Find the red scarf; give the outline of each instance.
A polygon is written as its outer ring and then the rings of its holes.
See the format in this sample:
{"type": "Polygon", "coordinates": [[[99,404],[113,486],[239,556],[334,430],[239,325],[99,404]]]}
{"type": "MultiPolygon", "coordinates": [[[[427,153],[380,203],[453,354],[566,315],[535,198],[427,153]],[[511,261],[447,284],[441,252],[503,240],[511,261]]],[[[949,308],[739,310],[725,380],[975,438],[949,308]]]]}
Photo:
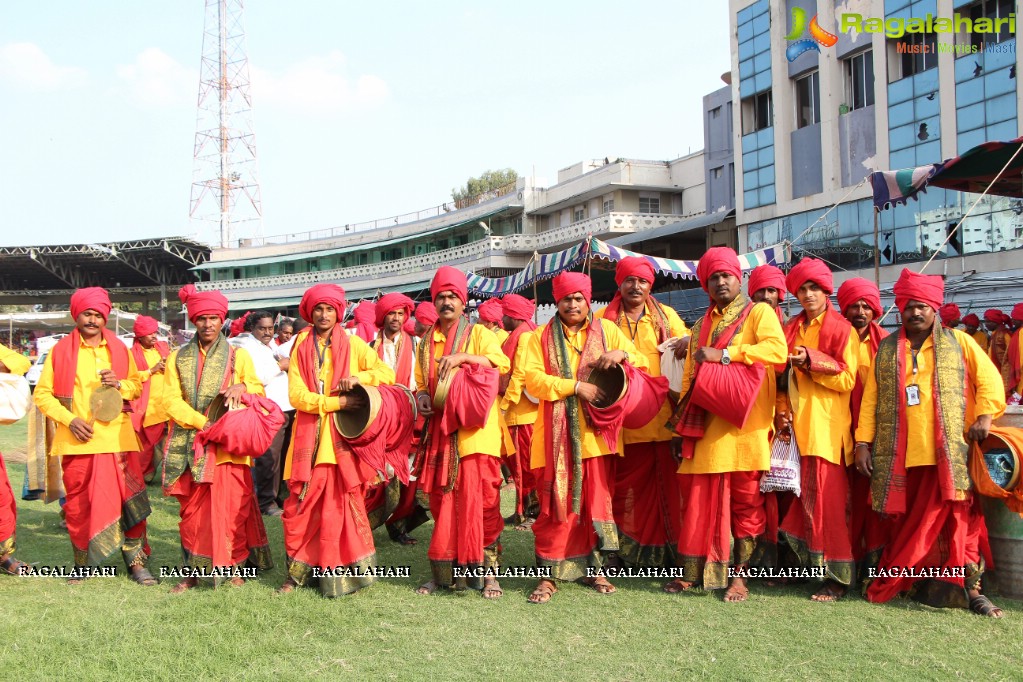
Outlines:
{"type": "MultiPolygon", "coordinates": [[[[665,315],[658,302],[649,296],[645,304],[645,314],[651,316],[655,329],[658,345],[667,340],[670,335],[665,315]]],[[[621,293],[617,292],[609,305],[605,308],[603,317],[621,327],[621,317],[625,314],[623,310],[621,293]]]]}
{"type": "MultiPolygon", "coordinates": [[[[67,336],[57,342],[52,351],[53,357],[54,379],[53,394],[69,409],[73,395],[77,371],[78,354],[81,343],[81,335],[77,327],[67,336]]],[[[102,328],[103,339],[106,341],[111,360],[111,368],[119,380],[127,379],[129,370],[129,358],[127,346],[110,329],[102,328]]],[[[124,411],[130,410],[129,404],[125,403],[124,411]]]]}
{"type": "MultiPolygon", "coordinates": [[[[319,442],[322,416],[297,410],[295,420],[294,452],[292,461],[291,480],[306,484],[310,479],[319,442]]],[[[301,332],[296,342],[296,357],[303,382],[310,391],[320,394],[319,377],[320,362],[316,335],[312,329],[301,332]]],[[[330,343],[326,350],[331,353],[332,365],[332,376],[329,384],[323,388],[324,395],[337,395],[336,389],[340,381],[350,375],[350,344],[347,336],[340,324],[335,324],[330,333],[330,343]]],[[[327,417],[335,452],[348,449],[336,427],[333,418],[327,417]]]]}
{"type": "MultiPolygon", "coordinates": [[[[832,305],[829,299],[821,324],[817,349],[806,349],[808,355],[810,371],[831,375],[837,375],[844,371],[847,367],[843,359],[845,350],[849,340],[852,326],[832,305]]],[[[802,311],[788,322],[784,329],[790,353],[794,352],[798,329],[808,320],[806,312],[802,311]]],[[[784,371],[783,365],[778,371],[784,371]]]]}
{"type": "MultiPolygon", "coordinates": [[[[132,419],[134,430],[141,431],[145,414],[149,404],[151,379],[142,383],[142,392],[139,398],[132,402],[132,419]]],[[[145,357],[143,346],[136,339],[131,348],[131,352],[139,371],[150,369],[145,357]]],[[[165,360],[168,356],[170,351],[169,347],[165,342],[157,341],[155,347],[159,353],[161,358],[165,360]]]]}
{"type": "MultiPolygon", "coordinates": [[[[862,379],[858,371],[855,384],[851,394],[851,398],[852,428],[854,433],[857,426],[864,389],[862,379]]],[[[889,332],[883,329],[875,322],[870,322],[868,326],[868,340],[871,359],[876,355],[880,341],[889,335],[889,332]]]]}
{"type": "MultiPolygon", "coordinates": [[[[414,350],[414,343],[410,335],[401,329],[398,334],[396,354],[396,382],[410,388],[414,378],[412,378],[414,350]]],[[[384,331],[380,330],[374,343],[379,359],[384,360],[384,331]]]]}
{"type": "MultiPolygon", "coordinates": [[[[512,331],[502,345],[502,352],[511,362],[512,369],[514,369],[515,355],[516,354],[520,338],[524,334],[534,331],[538,326],[530,320],[524,320],[512,331]]],[[[510,369],[506,377],[512,374],[510,369]]]]}

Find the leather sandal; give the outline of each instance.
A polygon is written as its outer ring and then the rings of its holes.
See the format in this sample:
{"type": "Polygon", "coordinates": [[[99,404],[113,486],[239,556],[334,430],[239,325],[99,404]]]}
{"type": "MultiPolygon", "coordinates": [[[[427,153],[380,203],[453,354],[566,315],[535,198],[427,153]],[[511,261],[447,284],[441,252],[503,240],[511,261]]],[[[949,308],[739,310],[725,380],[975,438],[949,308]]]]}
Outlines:
{"type": "Polygon", "coordinates": [[[151,574],[145,566],[135,566],[129,568],[129,579],[142,586],[148,587],[157,585],[159,581],[156,577],[151,574]]]}
{"type": "Polygon", "coordinates": [[[533,604],[544,604],[550,601],[552,597],[558,590],[554,582],[547,579],[541,579],[538,583],[536,587],[527,598],[528,603],[533,604]]]}

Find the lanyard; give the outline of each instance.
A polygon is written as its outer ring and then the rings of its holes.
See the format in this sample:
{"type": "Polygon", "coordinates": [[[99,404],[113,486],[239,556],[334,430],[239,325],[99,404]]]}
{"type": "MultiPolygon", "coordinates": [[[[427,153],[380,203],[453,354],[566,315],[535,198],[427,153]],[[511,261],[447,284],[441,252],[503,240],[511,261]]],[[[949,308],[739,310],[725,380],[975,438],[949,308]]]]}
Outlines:
{"type": "MultiPolygon", "coordinates": [[[[317,373],[319,374],[324,362],[326,352],[331,345],[331,338],[328,337],[322,349],[317,339],[316,344],[316,350],[318,358],[317,373]]],[[[324,395],[324,383],[322,379],[319,382],[319,393],[324,395]]]]}
{"type": "Polygon", "coordinates": [[[633,326],[628,314],[623,311],[623,316],[625,319],[631,340],[635,341],[637,336],[640,322],[646,313],[646,309],[644,308],[635,324],[635,329],[633,326]]]}
{"type": "Polygon", "coordinates": [[[910,348],[911,352],[912,360],[912,371],[915,381],[915,378],[918,373],[918,359],[919,349],[914,349],[910,348]]]}

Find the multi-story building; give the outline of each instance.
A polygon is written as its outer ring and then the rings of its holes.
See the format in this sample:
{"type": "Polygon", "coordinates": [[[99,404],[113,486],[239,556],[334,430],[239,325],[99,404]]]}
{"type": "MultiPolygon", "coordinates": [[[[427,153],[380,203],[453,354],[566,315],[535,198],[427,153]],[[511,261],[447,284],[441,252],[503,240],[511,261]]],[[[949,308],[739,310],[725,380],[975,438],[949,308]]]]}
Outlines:
{"type": "Polygon", "coordinates": [[[213,250],[210,261],[195,268],[203,276],[198,288],[217,288],[227,295],[233,311],[261,308],[294,308],[309,285],[325,280],[343,285],[351,300],[373,297],[377,292],[401,291],[413,295],[425,292],[438,265],[449,264],[490,277],[501,277],[523,269],[535,252],[549,253],[576,245],[589,235],[603,239],[663,229],[680,230],[699,236],[694,255],[663,254],[670,257],[698,258],[709,239],[719,240],[726,238],[709,232],[708,225],[721,223],[720,217],[694,227],[685,220],[700,220],[707,207],[704,155],[699,152],[671,161],[650,161],[620,158],[585,161],[559,170],[557,184],[542,188],[531,178],[521,178],[511,185],[456,203],[449,203],[414,213],[320,231],[285,235],[258,240],[241,240],[237,247],[213,250]]]}
{"type": "Polygon", "coordinates": [[[789,239],[796,254],[809,253],[846,270],[835,277],[874,276],[874,252],[878,251],[882,288],[892,283],[904,266],[918,267],[935,253],[938,259],[927,272],[946,275],[956,302],[977,298],[977,307],[1004,306],[1023,297],[1020,277],[1023,273],[1023,201],[998,197],[983,197],[951,240],[946,238],[979,196],[931,187],[915,201],[877,214],[877,230],[867,175],[872,171],[922,166],[956,156],[985,141],[1019,138],[1023,90],[1019,86],[1014,20],[1019,4],[1009,0],[765,0],[730,0],[733,120],[735,135],[737,225],[740,250],[752,250],[789,239]],[[821,43],[810,36],[810,17],[826,32],[821,43]],[[935,18],[951,19],[952,32],[941,32],[935,18]],[[901,34],[899,27],[927,30],[901,34]]]}

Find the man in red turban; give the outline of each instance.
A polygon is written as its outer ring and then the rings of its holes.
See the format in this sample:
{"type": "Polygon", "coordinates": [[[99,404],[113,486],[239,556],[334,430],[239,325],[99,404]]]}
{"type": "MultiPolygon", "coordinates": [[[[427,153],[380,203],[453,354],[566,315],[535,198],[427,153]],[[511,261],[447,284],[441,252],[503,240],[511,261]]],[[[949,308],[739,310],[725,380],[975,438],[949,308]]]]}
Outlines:
{"type": "Polygon", "coordinates": [[[755,302],[766,302],[777,311],[780,320],[784,325],[785,319],[779,303],[784,300],[786,287],[784,271],[773,265],[766,264],[756,267],[751,271],[747,288],[748,295],[755,302]]]}
{"type": "Polygon", "coordinates": [[[700,259],[697,271],[701,286],[710,294],[711,305],[692,329],[683,375],[682,394],[705,388],[708,395],[716,395],[731,379],[759,369],[761,380],[746,399],[752,402],[746,422],[740,427],[731,422],[727,406],[700,406],[689,400],[682,403],[673,419],[678,419],[672,446],[682,459],[679,469],[683,508],[677,550],[677,564],[683,575],[667,583],[663,589],[670,594],[687,590],[698,584],[709,590],[726,588],[724,598],[730,602],[746,601],[748,594],[744,574],[759,539],[766,530],[765,500],[760,490],[760,476],[770,468],[769,434],[774,414],[776,389],[773,367],[786,361],[785,341],[777,315],[767,303],[753,303],[742,294],[741,270],[736,253],[725,247],[714,247],[700,259]],[[729,579],[729,566],[739,572],[729,579]]]}
{"type": "Polygon", "coordinates": [[[134,341],[131,349],[142,383],[141,397],[132,402],[132,422],[140,443],[139,461],[146,482],[151,483],[155,475],[156,446],[162,439],[166,431],[168,418],[163,405],[164,372],[170,349],[166,342],[157,340],[158,324],[154,318],[140,314],[136,319],[133,329],[134,341]]]}
{"type": "Polygon", "coordinates": [[[228,300],[218,291],[197,291],[190,284],[178,293],[197,331],[191,341],[169,355],[166,361],[163,400],[170,421],[163,456],[163,488],[165,496],[174,496],[179,503],[179,530],[186,577],[172,589],[173,594],[195,588],[203,578],[215,586],[226,579],[233,585],[240,585],[257,570],[272,568],[269,544],[255,492],[252,471],[252,458],[264,454],[258,451],[243,456],[220,451],[212,446],[200,452],[194,448],[196,434],[212,424],[211,416],[223,406],[239,407],[242,394],[266,395],[250,353],[242,348],[232,348],[222,331],[228,308],[228,300]]]}
{"type": "Polygon", "coordinates": [[[550,578],[542,578],[528,599],[533,603],[546,603],[557,590],[557,581],[579,580],[603,595],[616,590],[602,573],[611,554],[621,550],[612,501],[615,466],[625,450],[621,430],[614,441],[598,433],[584,414],[585,404],[608,398],[596,384],[589,382],[591,368],[609,369],[627,362],[644,371],[648,368],[647,359],[611,320],[590,314],[592,284],[587,275],[565,271],[551,281],[558,314],[547,325],[528,336],[524,369],[526,390],[540,401],[532,445],[531,467],[538,469],[540,513],[533,526],[537,565],[551,570],[550,578]]]}
{"type": "Polygon", "coordinates": [[[1009,404],[1018,405],[1023,401],[1023,335],[1021,331],[1023,327],[1023,302],[1014,305],[1010,316],[1012,328],[1012,334],[1001,370],[1004,385],[1006,389],[1006,393],[1009,404]]]}
{"type": "MultiPolygon", "coordinates": [[[[387,293],[376,302],[376,324],[381,330],[371,346],[383,362],[396,373],[395,383],[410,389],[415,389],[415,343],[413,337],[404,330],[405,322],[410,319],[415,303],[402,293],[387,293]]],[[[415,545],[418,541],[408,533],[428,520],[425,509],[416,502],[416,481],[410,481],[407,485],[392,477],[367,491],[367,512],[372,518],[374,510],[383,509],[378,516],[383,519],[389,535],[392,540],[403,545],[415,545]],[[392,499],[387,493],[396,486],[399,490],[396,506],[389,508],[388,501],[392,499]]]]}
{"type": "Polygon", "coordinates": [[[127,401],[139,398],[142,385],[134,359],[126,346],[105,326],[112,307],[106,290],[94,287],[78,290],[71,296],[71,312],[77,327],[55,345],[47,357],[32,399],[41,413],[57,425],[48,456],[59,457],[66,491],[65,518],[74,552],[75,576],[70,580],[76,583],[93,574],[100,563],[119,547],[132,580],[143,585],[155,585],[157,581],[146,568],[150,551],[146,537],[146,519],[151,511],[138,457],[139,443],[132,425],[127,401]],[[100,420],[93,414],[92,398],[98,392],[124,405],[112,420],[100,420]]]}
{"type": "MultiPolygon", "coordinates": [[[[16,544],[17,501],[13,493],[2,453],[0,453],[0,572],[10,575],[20,575],[23,570],[29,568],[27,564],[14,557],[16,544]]],[[[24,376],[29,370],[32,364],[25,355],[0,343],[0,372],[24,376]]]]}
{"type": "Polygon", "coordinates": [[[376,304],[372,301],[361,301],[355,308],[353,312],[353,318],[355,322],[355,335],[360,338],[368,344],[372,342],[376,336],[378,329],[375,323],[376,317],[376,304]]]}
{"type": "Polygon", "coordinates": [[[334,284],[318,284],[305,292],[299,306],[300,315],[312,325],[296,335],[289,368],[289,398],[297,413],[284,474],[289,490],[283,513],[284,538],[287,557],[287,578],[278,591],[287,594],[304,585],[317,585],[324,596],[335,597],[354,592],[374,582],[370,571],[376,566],[375,548],[365,505],[365,488],[379,482],[380,474],[361,460],[343,440],[335,422],[334,412],[360,409],[365,405],[358,394],[350,392],[358,385],[376,386],[394,383],[395,374],[359,336],[346,334],[340,322],[346,306],[344,289],[334,284]]]}
{"type": "MultiPolygon", "coordinates": [[[[842,283],[838,290],[837,295],[840,310],[856,331],[859,337],[857,378],[850,398],[853,432],[858,422],[863,393],[880,341],[889,335],[875,321],[883,315],[879,289],[875,283],[863,278],[852,278],[842,283]]],[[[846,471],[850,489],[850,536],[854,560],[860,575],[870,566],[876,565],[876,561],[887,537],[887,521],[871,509],[869,480],[857,473],[852,462],[846,460],[846,471]]]]}
{"type": "Polygon", "coordinates": [[[504,316],[503,305],[501,299],[495,297],[485,301],[477,307],[477,311],[480,324],[494,333],[502,344],[507,339],[508,333],[503,329],[502,322],[504,316]]]}
{"type": "Polygon", "coordinates": [[[958,328],[961,318],[961,312],[958,306],[953,303],[949,303],[942,306],[939,310],[939,316],[943,325],[947,328],[958,328]]]}
{"type": "Polygon", "coordinates": [[[432,301],[421,302],[416,308],[414,313],[415,319],[415,328],[414,335],[421,339],[426,333],[429,328],[437,322],[439,318],[435,307],[432,301]]]}
{"type": "Polygon", "coordinates": [[[1001,311],[996,309],[987,309],[984,314],[984,326],[990,333],[988,352],[990,358],[999,370],[1003,367],[1012,334],[1008,327],[1011,322],[1010,318],[1001,311]]]}
{"type": "Polygon", "coordinates": [[[432,578],[417,589],[418,594],[431,594],[439,588],[449,588],[456,584],[481,590],[483,598],[496,599],[504,594],[496,577],[479,575],[485,569],[494,569],[499,563],[499,539],[503,524],[499,506],[499,494],[503,478],[500,467],[501,435],[496,401],[489,406],[484,426],[479,428],[459,427],[452,435],[445,435],[441,426],[446,422],[433,407],[440,383],[448,381],[450,372],[474,372],[479,369],[496,368],[500,374],[507,374],[510,364],[495,335],[481,325],[471,325],[464,313],[468,297],[466,275],[456,268],[445,266],[439,268],[431,283],[431,294],[438,318],[419,346],[416,368],[417,400],[422,414],[430,419],[428,445],[422,458],[417,484],[429,497],[431,514],[435,523],[428,552],[432,571],[432,578]]]}
{"type": "Polygon", "coordinates": [[[804,257],[788,274],[786,280],[788,291],[798,299],[803,311],[787,323],[785,329],[789,352],[788,395],[780,395],[775,428],[782,437],[794,437],[800,452],[801,497],[798,504],[792,504],[781,523],[780,532],[806,567],[826,570],[824,585],[811,597],[814,601],[829,602],[841,598],[856,577],[848,521],[848,481],[845,464],[852,451],[852,420],[850,396],[855,385],[859,360],[859,336],[848,320],[832,307],[829,297],[833,290],[833,275],[824,261],[804,257]]]}
{"type": "MultiPolygon", "coordinates": [[[[681,496],[678,489],[677,464],[669,448],[673,433],[665,426],[672,413],[672,406],[666,398],[656,415],[642,428],[624,430],[624,457],[616,461],[613,507],[620,538],[619,558],[628,566],[658,568],[676,565],[675,550],[681,523],[681,496]]],[[[613,322],[632,342],[639,353],[646,357],[649,375],[661,377],[661,345],[675,338],[674,348],[665,351],[681,364],[688,342],[689,330],[673,309],[658,302],[651,294],[656,272],[647,257],[631,256],[618,261],[614,277],[618,288],[609,306],[596,311],[595,315],[613,322]]]]}
{"type": "Polygon", "coordinates": [[[499,410],[503,411],[507,433],[504,446],[505,462],[513,477],[516,489],[516,510],[512,517],[506,520],[515,525],[516,530],[528,530],[537,516],[536,480],[530,465],[530,455],[534,423],[537,417],[536,402],[526,394],[524,380],[525,352],[527,335],[537,329],[533,319],[535,315],[535,303],[517,294],[508,294],[502,300],[504,314],[502,320],[504,328],[508,333],[502,344],[502,351],[511,362],[510,373],[501,376],[500,393],[502,397],[499,410]]]}
{"type": "Polygon", "coordinates": [[[977,343],[985,353],[988,351],[989,345],[988,335],[981,327],[981,319],[974,313],[970,313],[963,317],[962,322],[965,330],[977,343]]]}
{"type": "Polygon", "coordinates": [[[890,519],[890,534],[875,570],[868,571],[865,594],[869,602],[882,603],[904,592],[931,607],[966,607],[983,616],[1000,617],[1003,612],[979,591],[982,571],[981,548],[987,533],[969,471],[969,441],[983,442],[1005,406],[996,368],[964,332],[934,323],[943,298],[943,282],[940,276],[922,276],[904,269],[893,289],[902,318],[902,329],[881,341],[865,389],[856,434],[855,465],[860,474],[870,477],[873,509],[890,519]],[[936,572],[940,575],[924,580],[906,575],[936,572]]]}

